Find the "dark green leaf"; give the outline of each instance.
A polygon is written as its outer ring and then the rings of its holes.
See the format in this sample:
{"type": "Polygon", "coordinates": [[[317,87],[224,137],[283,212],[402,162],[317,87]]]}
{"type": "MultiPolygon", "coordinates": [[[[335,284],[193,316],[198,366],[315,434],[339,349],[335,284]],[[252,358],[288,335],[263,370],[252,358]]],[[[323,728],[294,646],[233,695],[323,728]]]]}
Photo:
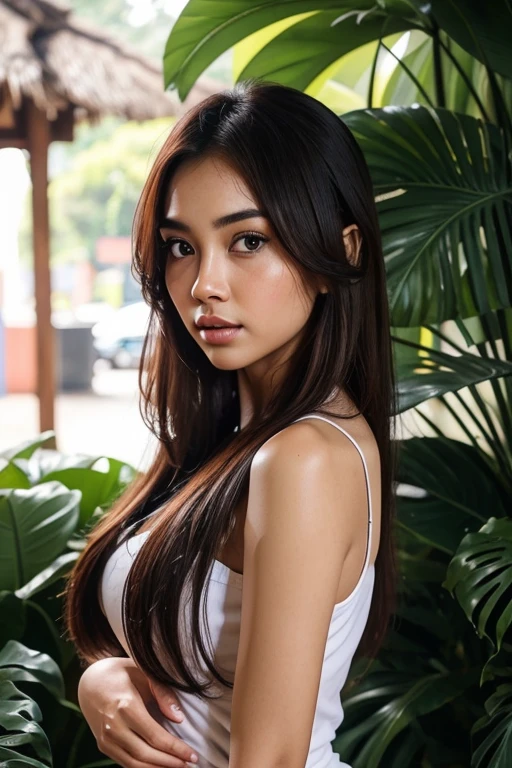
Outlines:
{"type": "Polygon", "coordinates": [[[35,701],[17,689],[10,679],[0,678],[0,726],[2,733],[0,737],[0,750],[1,766],[21,764],[44,766],[51,765],[52,759],[49,742],[39,723],[42,719],[41,711],[35,701]],[[27,758],[23,751],[17,749],[29,745],[37,757],[45,761],[43,763],[27,758]]]}
{"type": "Polygon", "coordinates": [[[397,497],[399,523],[420,540],[450,555],[454,553],[466,532],[479,529],[490,513],[504,515],[505,511],[496,485],[495,474],[483,454],[470,445],[444,437],[431,438],[412,438],[400,442],[398,477],[398,482],[420,489],[421,495],[397,497]]]}
{"type": "Polygon", "coordinates": [[[0,649],[10,640],[19,640],[24,632],[26,619],[25,604],[13,592],[7,591],[0,591],[0,649]]]}
{"type": "Polygon", "coordinates": [[[47,655],[31,649],[11,639],[0,652],[0,681],[9,680],[23,680],[42,683],[48,691],[58,698],[64,698],[64,686],[60,669],[54,660],[47,655]]]}
{"type": "Polygon", "coordinates": [[[475,626],[480,636],[487,636],[499,651],[505,631],[512,625],[512,520],[505,518],[497,519],[493,516],[477,531],[465,536],[449,565],[444,585],[457,599],[469,619],[475,626]]]}
{"type": "Polygon", "coordinates": [[[460,46],[483,63],[489,63],[492,69],[507,77],[512,78],[512,57],[510,51],[510,30],[512,26],[512,8],[508,0],[492,0],[492,2],[475,2],[475,0],[432,0],[433,13],[441,28],[445,30],[460,46]]]}
{"type": "Polygon", "coordinates": [[[474,685],[478,679],[478,669],[462,673],[432,674],[413,680],[405,680],[401,683],[390,684],[378,687],[370,684],[365,692],[356,693],[345,701],[344,705],[346,716],[357,723],[352,727],[347,727],[336,739],[335,746],[341,753],[351,758],[354,768],[376,768],[387,764],[385,758],[387,749],[397,736],[412,725],[421,717],[442,707],[447,703],[457,698],[466,690],[474,685]],[[360,710],[357,714],[357,720],[353,716],[353,710],[360,710]]]}

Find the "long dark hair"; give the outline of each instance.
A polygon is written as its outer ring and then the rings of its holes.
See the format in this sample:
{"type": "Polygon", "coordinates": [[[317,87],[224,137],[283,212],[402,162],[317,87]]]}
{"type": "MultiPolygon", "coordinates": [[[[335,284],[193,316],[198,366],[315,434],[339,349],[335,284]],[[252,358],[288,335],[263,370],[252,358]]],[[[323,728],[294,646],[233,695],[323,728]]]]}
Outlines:
{"type": "Polygon", "coordinates": [[[228,540],[234,521],[234,508],[247,490],[251,461],[264,442],[299,417],[314,411],[335,417],[344,415],[322,408],[336,388],[343,387],[371,427],[380,451],[382,494],[381,533],[373,598],[368,621],[357,654],[372,658],[383,641],[395,605],[396,563],[393,531],[396,458],[394,435],[395,385],[384,262],[371,180],[362,152],[343,120],[315,99],[289,87],[252,80],[206,98],[177,122],[156,158],[140,198],[134,222],[134,268],[151,311],[150,329],[144,347],[139,376],[143,416],[160,443],[150,470],[138,477],[94,528],[67,584],[65,616],[68,632],[80,655],[91,663],[103,654],[126,655],[100,609],[98,590],[104,564],[130,526],[133,533],[149,512],[159,509],[153,529],[131,567],[124,594],[124,629],[132,657],[147,675],[177,689],[210,698],[211,680],[198,680],[189,658],[206,668],[219,683],[233,687],[217,670],[203,641],[200,623],[203,590],[217,554],[228,540]],[[203,157],[210,153],[225,159],[238,171],[271,221],[275,233],[302,275],[326,283],[329,293],[319,293],[304,329],[303,339],[289,363],[288,375],[261,413],[240,431],[237,372],[215,368],[185,328],[165,286],[165,263],[158,232],[166,191],[176,169],[185,159],[203,157]],[[346,256],[342,236],[343,228],[355,222],[363,238],[359,262],[353,265],[346,256]],[[183,595],[190,590],[193,648],[184,654],[183,619],[183,595]]]}

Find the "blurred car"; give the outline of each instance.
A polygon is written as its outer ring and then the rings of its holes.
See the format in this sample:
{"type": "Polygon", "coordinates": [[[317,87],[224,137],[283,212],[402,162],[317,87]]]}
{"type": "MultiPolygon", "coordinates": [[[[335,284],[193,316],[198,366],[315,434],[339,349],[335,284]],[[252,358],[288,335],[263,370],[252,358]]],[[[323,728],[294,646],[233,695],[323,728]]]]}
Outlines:
{"type": "Polygon", "coordinates": [[[144,302],[136,302],[119,308],[94,325],[91,330],[94,339],[93,344],[97,358],[107,360],[115,368],[137,368],[140,362],[143,344],[147,331],[150,312],[148,305],[144,302]]]}

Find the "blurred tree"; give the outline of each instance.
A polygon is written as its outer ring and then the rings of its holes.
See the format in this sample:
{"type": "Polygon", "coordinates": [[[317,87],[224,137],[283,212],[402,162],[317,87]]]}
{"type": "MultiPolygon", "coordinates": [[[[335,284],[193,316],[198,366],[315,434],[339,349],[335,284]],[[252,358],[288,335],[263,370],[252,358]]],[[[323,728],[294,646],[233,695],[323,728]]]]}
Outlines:
{"type": "MultiPolygon", "coordinates": [[[[113,121],[103,123],[97,129],[84,126],[79,134],[77,145],[80,150],[67,158],[64,169],[54,177],[49,187],[52,235],[52,265],[94,259],[96,239],[103,235],[130,235],[134,210],[150,165],[159,147],[171,128],[172,122],[168,117],[143,123],[125,123],[120,125],[113,121]]],[[[31,220],[28,214],[24,219],[20,236],[20,253],[24,262],[28,263],[31,258],[31,220]]]]}

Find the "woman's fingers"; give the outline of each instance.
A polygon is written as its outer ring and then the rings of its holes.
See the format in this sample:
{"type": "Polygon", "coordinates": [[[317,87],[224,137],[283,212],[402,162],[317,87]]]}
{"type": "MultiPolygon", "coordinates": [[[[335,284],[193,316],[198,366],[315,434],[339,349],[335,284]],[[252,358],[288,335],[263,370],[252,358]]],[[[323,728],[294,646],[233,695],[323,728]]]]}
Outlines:
{"type": "Polygon", "coordinates": [[[175,750],[167,753],[154,748],[133,732],[123,731],[115,734],[109,729],[107,724],[98,741],[98,749],[125,768],[188,768],[194,763],[188,762],[186,758],[182,759],[175,750]]]}
{"type": "Polygon", "coordinates": [[[177,697],[173,690],[156,681],[149,681],[149,685],[154,698],[156,701],[161,712],[168,718],[182,723],[184,717],[177,697]]]}
{"type": "MultiPolygon", "coordinates": [[[[145,708],[132,701],[129,706],[123,708],[119,711],[128,730],[128,735],[123,743],[130,750],[135,742],[130,738],[135,735],[139,737],[138,742],[152,750],[152,755],[158,755],[163,762],[157,764],[174,768],[174,762],[164,762],[166,758],[178,758],[185,763],[189,761],[192,765],[196,762],[193,757],[194,753],[190,746],[169,732],[150,715],[145,708]]],[[[140,748],[136,757],[141,760],[140,748]]]]}

